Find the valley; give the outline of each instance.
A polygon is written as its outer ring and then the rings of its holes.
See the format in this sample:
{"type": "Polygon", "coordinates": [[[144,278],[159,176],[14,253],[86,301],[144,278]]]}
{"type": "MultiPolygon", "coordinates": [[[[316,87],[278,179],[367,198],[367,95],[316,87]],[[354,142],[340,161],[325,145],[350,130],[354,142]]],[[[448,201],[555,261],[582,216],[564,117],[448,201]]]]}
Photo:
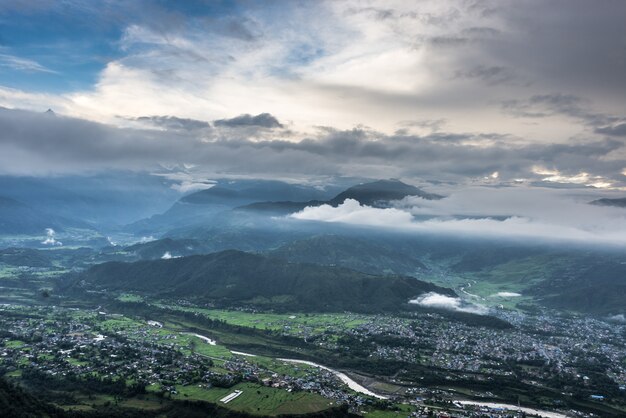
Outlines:
{"type": "MultiPolygon", "coordinates": [[[[470,417],[488,411],[493,416],[505,416],[520,406],[531,412],[556,416],[619,416],[626,411],[626,325],[620,315],[626,308],[618,295],[624,257],[619,251],[446,237],[428,234],[414,235],[349,225],[297,222],[251,205],[244,210],[237,206],[261,192],[238,188],[236,193],[222,190],[184,199],[162,217],[140,223],[144,233],[161,237],[116,244],[46,245],[18,241],[0,251],[0,319],[4,331],[0,340],[0,371],[9,384],[35,394],[60,416],[207,414],[218,416],[424,416],[447,414],[470,417]],[[586,306],[575,294],[600,280],[607,286],[584,291],[594,302],[586,306]]],[[[385,209],[384,199],[364,186],[345,193],[357,199],[365,189],[364,199],[385,209]]],[[[371,190],[391,184],[377,182],[371,190]]],[[[425,193],[424,198],[441,199],[425,193]]]]}
{"type": "MultiPolygon", "coordinates": [[[[578,316],[566,316],[545,309],[534,314],[503,308],[492,314],[511,326],[495,331],[502,325],[451,317],[446,311],[418,310],[393,314],[286,312],[263,311],[244,305],[227,309],[198,305],[188,300],[155,298],[140,293],[88,292],[80,298],[52,293],[44,299],[35,285],[20,292],[11,291],[0,311],[4,327],[0,368],[8,379],[40,391],[58,385],[60,389],[45,396],[65,411],[163,410],[183,401],[209,402],[225,409],[224,414],[278,415],[288,413],[320,413],[342,404],[346,413],[396,416],[398,410],[410,412],[445,411],[471,414],[472,405],[454,403],[467,400],[525,405],[541,409],[572,410],[620,414],[624,389],[612,382],[626,381],[624,336],[625,326],[578,316]],[[354,392],[330,371],[283,359],[312,362],[343,371],[366,390],[354,392]],[[225,405],[218,400],[238,389],[242,394],[225,405]],[[94,382],[80,388],[74,382],[94,382]],[[590,399],[596,395],[604,397],[601,402],[590,399]]],[[[20,286],[30,282],[22,276],[20,286]]]]}

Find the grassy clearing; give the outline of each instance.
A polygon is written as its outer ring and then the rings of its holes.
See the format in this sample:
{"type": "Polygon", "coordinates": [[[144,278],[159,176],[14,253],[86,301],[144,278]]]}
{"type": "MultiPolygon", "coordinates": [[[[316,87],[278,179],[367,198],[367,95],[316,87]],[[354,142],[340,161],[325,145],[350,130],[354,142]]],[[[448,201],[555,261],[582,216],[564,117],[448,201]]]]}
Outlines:
{"type": "Polygon", "coordinates": [[[71,357],[69,357],[65,360],[70,364],[76,366],[84,366],[89,364],[88,362],[79,360],[71,357]]]}
{"type": "Polygon", "coordinates": [[[7,348],[19,348],[25,345],[26,344],[22,341],[16,340],[10,340],[6,342],[4,346],[7,348]]]}
{"type": "Polygon", "coordinates": [[[144,301],[144,297],[137,295],[128,293],[124,293],[115,298],[119,301],[124,302],[140,302],[144,301]]]}
{"type": "Polygon", "coordinates": [[[22,376],[22,370],[15,370],[11,372],[10,372],[4,375],[7,377],[14,378],[18,378],[22,376]]]}
{"type": "Polygon", "coordinates": [[[412,406],[404,404],[395,404],[394,406],[397,410],[383,410],[365,409],[362,411],[368,413],[365,415],[369,418],[390,418],[405,417],[411,412],[415,410],[412,406]]]}
{"type": "Polygon", "coordinates": [[[99,323],[103,330],[110,333],[120,331],[130,331],[138,329],[147,326],[144,323],[125,317],[120,316],[115,318],[107,319],[99,323]]]}
{"type": "Polygon", "coordinates": [[[331,329],[351,329],[359,326],[369,321],[370,317],[366,315],[344,313],[322,314],[304,314],[300,313],[289,314],[259,313],[212,309],[176,306],[176,305],[157,304],[157,306],[183,311],[200,313],[208,318],[215,320],[220,320],[233,325],[268,330],[281,330],[290,333],[306,332],[312,334],[318,334],[331,329]]]}
{"type": "Polygon", "coordinates": [[[200,400],[216,403],[230,409],[260,415],[272,415],[305,413],[321,411],[331,406],[330,402],[319,395],[307,392],[289,392],[283,389],[272,388],[249,383],[241,383],[229,389],[217,388],[206,389],[198,386],[192,386],[178,387],[177,399],[200,400]],[[218,401],[235,390],[242,390],[241,395],[226,405],[218,401]]]}
{"type": "Polygon", "coordinates": [[[77,394],[75,397],[75,403],[69,404],[56,404],[61,408],[67,411],[73,410],[78,411],[89,411],[93,410],[93,406],[101,406],[108,403],[112,404],[115,402],[115,398],[113,396],[101,394],[88,396],[84,395],[77,394]]]}
{"type": "Polygon", "coordinates": [[[0,264],[0,279],[17,279],[19,274],[19,270],[18,268],[0,264]]]}
{"type": "Polygon", "coordinates": [[[123,400],[119,405],[122,407],[139,409],[144,410],[155,410],[159,409],[163,407],[163,400],[153,395],[146,395],[138,397],[123,400]]]}

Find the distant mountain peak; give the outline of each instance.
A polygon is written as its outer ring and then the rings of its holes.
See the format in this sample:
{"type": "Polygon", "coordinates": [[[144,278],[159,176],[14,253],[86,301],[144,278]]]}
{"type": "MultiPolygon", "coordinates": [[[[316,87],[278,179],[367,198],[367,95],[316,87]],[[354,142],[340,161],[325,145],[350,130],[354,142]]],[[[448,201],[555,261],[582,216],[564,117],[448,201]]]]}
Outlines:
{"type": "Polygon", "coordinates": [[[626,208],[626,198],[603,198],[588,202],[593,205],[602,206],[610,206],[617,207],[626,208]]]}
{"type": "Polygon", "coordinates": [[[365,183],[358,184],[347,189],[340,193],[330,200],[326,201],[317,200],[305,201],[263,201],[254,203],[239,207],[238,209],[277,213],[292,213],[303,209],[308,206],[319,206],[325,204],[337,206],[343,203],[347,199],[352,199],[357,201],[362,205],[366,205],[376,207],[389,207],[389,201],[400,200],[408,196],[415,196],[429,200],[437,200],[443,198],[443,196],[426,192],[414,186],[404,183],[397,179],[383,179],[365,183]]]}
{"type": "Polygon", "coordinates": [[[337,205],[342,203],[347,199],[353,199],[358,201],[362,204],[373,206],[385,206],[389,201],[400,200],[408,196],[417,196],[425,199],[432,200],[440,199],[444,196],[426,192],[414,186],[405,183],[397,179],[390,179],[386,180],[383,179],[371,182],[359,184],[351,187],[338,195],[329,202],[333,205],[337,205]]]}

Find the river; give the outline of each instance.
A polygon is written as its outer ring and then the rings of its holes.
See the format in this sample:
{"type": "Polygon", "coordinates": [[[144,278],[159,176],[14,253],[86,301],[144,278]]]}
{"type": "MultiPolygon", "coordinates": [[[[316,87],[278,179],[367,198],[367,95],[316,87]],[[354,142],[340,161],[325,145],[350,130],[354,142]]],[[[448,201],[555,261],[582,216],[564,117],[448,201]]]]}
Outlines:
{"type": "Polygon", "coordinates": [[[195,336],[201,339],[210,345],[216,345],[216,341],[205,336],[195,333],[187,333],[187,334],[195,336]]]}
{"type": "MultiPolygon", "coordinates": [[[[275,358],[277,360],[290,363],[307,365],[331,372],[337,377],[353,391],[380,399],[389,399],[388,397],[372,392],[349,377],[344,373],[311,361],[285,358],[275,358]]],[[[514,405],[488,402],[480,402],[472,401],[458,400],[454,402],[461,405],[470,405],[481,406],[491,408],[503,408],[509,410],[515,410],[524,412],[528,414],[537,415],[548,418],[568,418],[566,415],[554,412],[538,410],[524,407],[519,407],[514,405]]],[[[209,338],[198,334],[191,334],[197,337],[212,345],[216,344],[215,340],[209,338]]],[[[231,351],[232,354],[253,357],[257,355],[238,351],[231,351]]]]}
{"type": "Polygon", "coordinates": [[[512,410],[524,412],[531,415],[538,415],[547,418],[568,418],[567,415],[555,412],[546,411],[523,407],[519,407],[514,405],[498,403],[487,402],[467,401],[455,401],[455,403],[463,405],[470,405],[487,407],[487,408],[512,410]]]}
{"type": "Polygon", "coordinates": [[[303,364],[319,368],[328,371],[332,373],[336,376],[345,384],[351,389],[356,392],[360,393],[380,399],[388,399],[388,397],[375,393],[371,391],[359,384],[343,373],[338,371],[316,363],[309,361],[303,360],[280,358],[276,358],[278,360],[290,363],[294,363],[303,364]]]}

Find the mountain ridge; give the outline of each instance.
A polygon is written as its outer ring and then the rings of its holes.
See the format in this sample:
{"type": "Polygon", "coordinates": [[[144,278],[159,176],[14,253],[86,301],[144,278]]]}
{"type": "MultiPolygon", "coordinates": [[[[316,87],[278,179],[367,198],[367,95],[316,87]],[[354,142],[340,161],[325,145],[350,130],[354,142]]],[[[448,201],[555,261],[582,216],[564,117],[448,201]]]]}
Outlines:
{"type": "Polygon", "coordinates": [[[337,311],[350,310],[362,312],[387,311],[396,311],[408,306],[408,301],[424,293],[433,292],[454,296],[454,291],[409,277],[372,275],[345,268],[324,266],[307,263],[292,263],[285,260],[234,250],[228,250],[206,255],[196,255],[166,260],[144,260],[131,263],[109,262],[94,266],[80,274],[71,281],[71,287],[91,286],[98,289],[144,292],[156,296],[187,298],[205,302],[211,301],[227,305],[232,303],[276,309],[314,311],[337,311]]]}
{"type": "Polygon", "coordinates": [[[444,197],[440,195],[426,192],[414,186],[402,182],[396,179],[390,179],[388,180],[377,180],[372,182],[364,183],[352,186],[341,192],[331,199],[326,201],[313,200],[305,202],[283,201],[271,201],[257,202],[235,208],[239,210],[245,210],[278,213],[282,214],[296,212],[302,210],[306,207],[315,206],[319,206],[326,204],[336,207],[341,204],[347,199],[353,199],[357,201],[362,205],[385,208],[389,206],[389,202],[395,200],[400,200],[409,196],[415,196],[429,200],[437,200],[444,197]]]}
{"type": "Polygon", "coordinates": [[[610,206],[615,207],[626,208],[626,198],[600,198],[602,199],[597,199],[590,202],[590,204],[600,206],[610,206]]]}

